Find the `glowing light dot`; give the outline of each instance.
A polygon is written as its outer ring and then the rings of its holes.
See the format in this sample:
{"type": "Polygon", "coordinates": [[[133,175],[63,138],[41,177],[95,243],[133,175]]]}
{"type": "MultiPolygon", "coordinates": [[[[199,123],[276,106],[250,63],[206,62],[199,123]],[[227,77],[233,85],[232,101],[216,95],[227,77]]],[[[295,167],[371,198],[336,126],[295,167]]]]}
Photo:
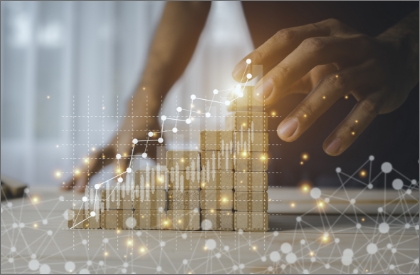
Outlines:
{"type": "Polygon", "coordinates": [[[354,136],[355,134],[354,130],[353,132],[350,133],[354,136]]]}
{"type": "Polygon", "coordinates": [[[90,215],[91,217],[95,217],[96,216],[96,212],[92,211],[91,210],[90,215]]]}
{"type": "Polygon", "coordinates": [[[163,143],[163,138],[159,138],[158,141],[159,143],[163,143]]]}
{"type": "Polygon", "coordinates": [[[219,93],[220,92],[216,89],[214,89],[213,91],[213,95],[214,93],[215,95],[219,93]]]}
{"type": "Polygon", "coordinates": [[[77,175],[80,174],[80,170],[75,170],[75,172],[73,172],[77,175]]]}
{"type": "Polygon", "coordinates": [[[249,73],[246,75],[247,79],[251,79],[252,78],[252,74],[249,73]]]}
{"type": "Polygon", "coordinates": [[[164,121],[168,118],[164,115],[162,115],[161,118],[162,121],[164,121]]]}
{"type": "Polygon", "coordinates": [[[132,170],[129,166],[126,170],[127,173],[131,173],[132,171],[132,170]]]}
{"type": "Polygon", "coordinates": [[[197,97],[193,94],[189,97],[193,100],[197,99],[195,98],[197,97]]]}
{"type": "Polygon", "coordinates": [[[190,124],[191,123],[191,119],[186,119],[186,124],[190,124]]]}
{"type": "Polygon", "coordinates": [[[228,101],[225,101],[225,105],[228,106],[230,105],[230,101],[226,100],[228,101]]]}
{"type": "Polygon", "coordinates": [[[88,199],[85,195],[82,199],[83,202],[87,202],[88,200],[88,199]]]}
{"type": "Polygon", "coordinates": [[[338,78],[340,76],[336,75],[335,74],[335,78],[338,78]]]}
{"type": "Polygon", "coordinates": [[[149,132],[148,135],[149,137],[153,137],[154,133],[153,132],[149,132]]]}
{"type": "Polygon", "coordinates": [[[295,203],[291,203],[290,207],[291,206],[293,209],[295,207],[295,203]]]}
{"type": "Polygon", "coordinates": [[[177,112],[181,112],[182,110],[182,108],[181,107],[177,107],[176,111],[177,109],[177,112]]]}
{"type": "Polygon", "coordinates": [[[175,127],[172,129],[173,133],[177,133],[178,129],[175,127]]]}
{"type": "Polygon", "coordinates": [[[91,150],[94,151],[97,149],[94,147],[92,147],[91,150]]]}
{"type": "Polygon", "coordinates": [[[344,98],[347,100],[349,98],[347,94],[344,98]]]}
{"type": "Polygon", "coordinates": [[[205,116],[208,117],[212,116],[211,115],[209,112],[206,112],[205,116]]]}
{"type": "Polygon", "coordinates": [[[321,97],[325,100],[326,98],[326,96],[321,97]]]}
{"type": "Polygon", "coordinates": [[[138,140],[136,138],[132,140],[133,145],[134,144],[137,144],[138,142],[138,140]]]}
{"type": "Polygon", "coordinates": [[[95,184],[94,188],[95,186],[95,189],[100,189],[101,185],[102,184],[95,184]]]}
{"type": "Polygon", "coordinates": [[[61,172],[59,171],[58,171],[55,173],[56,177],[60,177],[61,176],[61,172]]]}
{"type": "Polygon", "coordinates": [[[50,99],[50,96],[48,94],[47,99],[50,99]]]}
{"type": "Polygon", "coordinates": [[[304,165],[304,162],[302,161],[301,160],[300,165],[304,165]]]}
{"type": "Polygon", "coordinates": [[[116,159],[121,159],[121,154],[117,154],[116,157],[116,159]]]}
{"type": "Polygon", "coordinates": [[[355,123],[358,123],[358,120],[355,120],[355,123]]]}
{"type": "Polygon", "coordinates": [[[306,116],[308,115],[304,114],[304,118],[308,117],[306,116]]]}
{"type": "Polygon", "coordinates": [[[142,153],[142,157],[145,158],[147,157],[147,153],[142,153]]]}
{"type": "Polygon", "coordinates": [[[119,184],[120,183],[123,181],[122,177],[119,177],[118,180],[119,184]]]}
{"type": "Polygon", "coordinates": [[[251,59],[246,59],[246,64],[249,64],[247,65],[251,64],[251,59]]]}

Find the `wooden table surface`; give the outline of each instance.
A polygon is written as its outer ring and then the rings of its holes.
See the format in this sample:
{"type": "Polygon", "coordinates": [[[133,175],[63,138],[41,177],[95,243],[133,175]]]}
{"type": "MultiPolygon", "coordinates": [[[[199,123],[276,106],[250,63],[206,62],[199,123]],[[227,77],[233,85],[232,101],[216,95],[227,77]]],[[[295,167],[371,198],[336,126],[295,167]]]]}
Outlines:
{"type": "Polygon", "coordinates": [[[315,199],[301,190],[277,188],[269,190],[270,231],[262,233],[201,231],[195,232],[162,231],[68,230],[64,213],[67,209],[80,207],[82,195],[71,192],[63,192],[50,188],[34,188],[29,190],[27,197],[2,203],[1,208],[1,273],[283,273],[419,273],[419,217],[418,190],[389,192],[385,196],[383,190],[344,190],[337,192],[333,190],[322,190],[322,197],[315,199]]]}

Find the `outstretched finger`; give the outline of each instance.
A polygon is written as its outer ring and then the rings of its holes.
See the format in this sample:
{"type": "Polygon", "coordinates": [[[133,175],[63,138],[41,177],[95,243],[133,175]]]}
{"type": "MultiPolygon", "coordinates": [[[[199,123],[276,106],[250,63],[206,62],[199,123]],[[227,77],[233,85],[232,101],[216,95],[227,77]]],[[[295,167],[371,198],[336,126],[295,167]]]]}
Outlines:
{"type": "Polygon", "coordinates": [[[373,120],[378,114],[377,108],[375,102],[377,101],[372,98],[365,98],[356,104],[350,113],[336,128],[329,136],[325,141],[323,145],[324,151],[329,155],[333,156],[337,156],[343,153],[358,137],[366,128],[373,120]]]}
{"type": "Polygon", "coordinates": [[[326,111],[340,98],[354,90],[372,86],[379,76],[372,68],[372,62],[367,62],[362,65],[348,68],[329,75],[323,78],[307,97],[281,122],[278,128],[278,134],[281,139],[288,142],[291,142],[297,139],[326,111]]]}
{"type": "Polygon", "coordinates": [[[234,79],[239,82],[245,81],[244,77],[246,69],[249,64],[256,65],[263,65],[265,70],[268,71],[281,61],[297,47],[304,40],[310,37],[328,36],[330,33],[330,26],[323,21],[315,24],[311,24],[295,27],[280,30],[262,45],[242,59],[235,67],[233,74],[234,79]]]}

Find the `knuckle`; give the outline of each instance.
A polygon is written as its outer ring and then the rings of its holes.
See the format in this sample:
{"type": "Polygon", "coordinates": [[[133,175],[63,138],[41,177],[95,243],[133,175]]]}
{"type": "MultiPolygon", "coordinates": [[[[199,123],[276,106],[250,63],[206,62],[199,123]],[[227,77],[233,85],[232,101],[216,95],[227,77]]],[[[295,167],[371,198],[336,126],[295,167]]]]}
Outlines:
{"type": "Polygon", "coordinates": [[[277,41],[293,41],[296,35],[296,31],[290,28],[286,29],[283,29],[277,32],[275,36],[277,41]]]}
{"type": "Polygon", "coordinates": [[[344,89],[346,88],[348,84],[348,80],[344,73],[337,73],[335,74],[333,74],[327,78],[327,80],[329,84],[337,89],[344,89]]]}
{"type": "Polygon", "coordinates": [[[318,51],[322,50],[325,46],[325,43],[323,39],[315,37],[316,38],[311,38],[305,39],[302,43],[303,47],[311,51],[318,51]]]}
{"type": "Polygon", "coordinates": [[[366,99],[362,101],[361,100],[360,105],[361,109],[369,115],[371,116],[375,116],[378,114],[378,110],[377,103],[376,103],[370,99],[366,99]]]}
{"type": "Polygon", "coordinates": [[[343,23],[339,20],[334,18],[330,18],[325,21],[331,26],[341,26],[342,24],[343,23]]]}
{"type": "Polygon", "coordinates": [[[314,113],[314,110],[311,104],[305,103],[304,102],[300,104],[300,109],[299,113],[301,113],[301,117],[302,116],[306,118],[307,117],[313,117],[314,113]]]}
{"type": "Polygon", "coordinates": [[[286,77],[289,73],[290,71],[290,67],[286,65],[281,65],[277,67],[276,72],[276,76],[282,77],[286,77]]]}

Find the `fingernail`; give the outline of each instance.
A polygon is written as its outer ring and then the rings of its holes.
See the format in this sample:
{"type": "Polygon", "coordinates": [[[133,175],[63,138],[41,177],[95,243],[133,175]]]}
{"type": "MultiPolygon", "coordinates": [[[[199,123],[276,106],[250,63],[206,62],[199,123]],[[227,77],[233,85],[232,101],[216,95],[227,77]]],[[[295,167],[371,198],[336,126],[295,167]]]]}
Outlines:
{"type": "Polygon", "coordinates": [[[246,67],[245,62],[242,62],[238,64],[235,68],[232,74],[233,74],[234,79],[238,81],[241,81],[241,79],[244,75],[244,72],[246,67]]]}
{"type": "Polygon", "coordinates": [[[262,82],[260,81],[255,88],[255,96],[258,98],[268,98],[270,94],[271,94],[273,89],[273,85],[271,81],[264,81],[262,82]]]}
{"type": "Polygon", "coordinates": [[[295,119],[291,119],[282,124],[278,132],[281,138],[288,138],[292,136],[294,134],[298,127],[298,123],[295,119]]]}
{"type": "Polygon", "coordinates": [[[340,140],[336,138],[330,143],[326,149],[326,153],[330,155],[336,155],[338,153],[341,146],[341,142],[340,140]]]}

